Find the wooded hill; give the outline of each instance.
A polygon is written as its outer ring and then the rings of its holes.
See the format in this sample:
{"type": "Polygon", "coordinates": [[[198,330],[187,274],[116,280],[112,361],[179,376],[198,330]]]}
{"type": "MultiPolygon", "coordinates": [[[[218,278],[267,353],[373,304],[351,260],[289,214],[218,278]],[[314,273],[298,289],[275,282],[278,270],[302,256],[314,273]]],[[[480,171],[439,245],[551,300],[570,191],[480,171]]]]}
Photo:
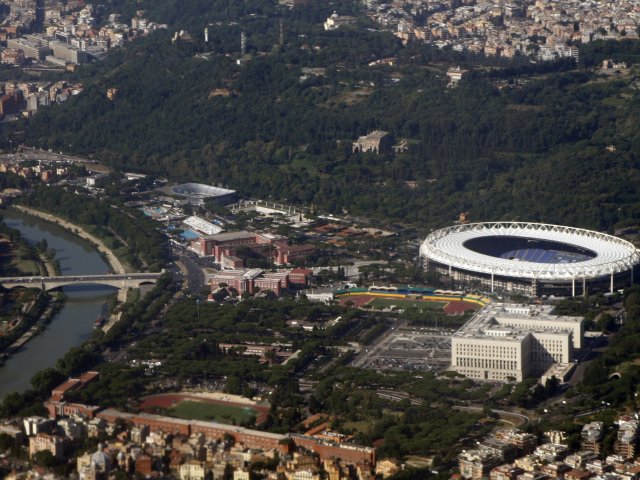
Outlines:
{"type": "Polygon", "coordinates": [[[511,219],[551,222],[602,229],[640,221],[639,167],[640,137],[640,99],[635,69],[603,77],[593,68],[606,57],[639,63],[640,43],[631,41],[585,45],[578,68],[567,62],[533,65],[521,59],[513,61],[491,59],[415,44],[404,47],[390,34],[372,30],[366,20],[349,29],[325,33],[321,22],[333,11],[358,14],[355,4],[327,5],[306,10],[288,9],[269,2],[219,0],[182,2],[159,0],[137,2],[113,0],[113,9],[131,15],[143,5],[150,19],[168,23],[168,28],[111,53],[105,60],[80,69],[77,77],[87,85],[83,93],[59,106],[47,108],[15,129],[26,133],[13,137],[30,145],[96,156],[114,167],[185,180],[222,183],[248,196],[277,198],[335,213],[346,212],[383,219],[405,221],[428,227],[450,224],[460,211],[470,211],[472,221],[511,219]],[[376,129],[391,132],[396,140],[408,138],[412,150],[402,154],[351,154],[351,142],[376,129]],[[455,88],[447,88],[446,69],[459,64],[473,69],[473,75],[455,88]],[[251,59],[239,66],[240,32],[245,30],[251,59]],[[171,41],[176,29],[188,29],[194,40],[171,41]],[[395,56],[394,66],[368,66],[371,61],[395,56]],[[323,72],[303,74],[302,67],[324,67],[323,72]],[[114,101],[106,98],[108,88],[118,89],[114,101]],[[209,25],[209,44],[204,43],[202,29],[209,25]],[[285,43],[278,45],[281,20],[285,43]]]}

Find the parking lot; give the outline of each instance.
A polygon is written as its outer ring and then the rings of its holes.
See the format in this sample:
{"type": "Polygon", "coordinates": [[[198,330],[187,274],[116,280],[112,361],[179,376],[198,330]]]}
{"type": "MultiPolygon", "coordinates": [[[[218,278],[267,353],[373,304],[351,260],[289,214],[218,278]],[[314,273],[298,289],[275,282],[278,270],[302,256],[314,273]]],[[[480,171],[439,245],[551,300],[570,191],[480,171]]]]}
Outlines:
{"type": "Polygon", "coordinates": [[[363,349],[353,362],[354,366],[366,368],[403,370],[410,371],[442,371],[450,365],[451,347],[451,335],[456,330],[440,329],[426,329],[402,330],[390,330],[376,343],[363,349]]]}

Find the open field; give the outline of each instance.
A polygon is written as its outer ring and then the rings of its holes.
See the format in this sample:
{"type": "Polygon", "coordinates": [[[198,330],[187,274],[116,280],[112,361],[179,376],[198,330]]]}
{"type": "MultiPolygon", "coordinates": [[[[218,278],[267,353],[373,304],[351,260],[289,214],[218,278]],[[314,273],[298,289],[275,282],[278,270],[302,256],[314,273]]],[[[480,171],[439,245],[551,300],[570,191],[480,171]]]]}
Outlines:
{"type": "Polygon", "coordinates": [[[4,237],[0,237],[0,273],[2,276],[25,275],[40,275],[41,273],[36,261],[30,260],[20,259],[19,249],[12,245],[8,239],[4,237]]]}
{"type": "Polygon", "coordinates": [[[345,422],[342,426],[346,429],[352,429],[358,432],[361,432],[367,434],[370,432],[372,426],[370,421],[352,421],[350,422],[345,422]]]}

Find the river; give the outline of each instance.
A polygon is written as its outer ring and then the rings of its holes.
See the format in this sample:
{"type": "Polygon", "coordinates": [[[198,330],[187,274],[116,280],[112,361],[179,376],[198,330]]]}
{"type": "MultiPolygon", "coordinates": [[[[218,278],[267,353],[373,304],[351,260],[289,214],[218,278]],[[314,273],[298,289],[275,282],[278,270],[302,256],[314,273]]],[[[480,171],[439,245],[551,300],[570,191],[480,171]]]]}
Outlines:
{"type": "MultiPolygon", "coordinates": [[[[30,388],[30,379],[37,372],[45,368],[53,366],[71,347],[78,346],[91,336],[96,318],[102,313],[106,302],[115,292],[114,288],[99,286],[69,286],[62,289],[66,298],[65,306],[52,320],[45,330],[29,341],[22,350],[11,356],[0,369],[0,399],[12,391],[23,391],[30,388]]],[[[56,259],[59,261],[62,275],[103,274],[109,272],[109,266],[91,244],[57,225],[10,210],[5,210],[3,214],[6,223],[11,227],[19,230],[28,241],[35,243],[45,238],[49,247],[56,250],[56,259]]]]}

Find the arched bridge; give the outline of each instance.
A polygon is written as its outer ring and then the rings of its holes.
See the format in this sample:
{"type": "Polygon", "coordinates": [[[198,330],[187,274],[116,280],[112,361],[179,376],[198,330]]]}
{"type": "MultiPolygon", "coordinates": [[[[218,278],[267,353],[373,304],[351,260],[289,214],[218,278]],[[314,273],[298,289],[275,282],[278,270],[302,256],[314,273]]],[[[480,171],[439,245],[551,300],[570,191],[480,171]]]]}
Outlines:
{"type": "Polygon", "coordinates": [[[0,278],[0,285],[8,289],[16,287],[35,288],[40,288],[46,291],[70,285],[106,285],[115,287],[121,289],[132,288],[136,288],[145,283],[155,283],[162,273],[128,273],[125,274],[85,275],[63,276],[56,276],[10,277],[0,278]]]}

